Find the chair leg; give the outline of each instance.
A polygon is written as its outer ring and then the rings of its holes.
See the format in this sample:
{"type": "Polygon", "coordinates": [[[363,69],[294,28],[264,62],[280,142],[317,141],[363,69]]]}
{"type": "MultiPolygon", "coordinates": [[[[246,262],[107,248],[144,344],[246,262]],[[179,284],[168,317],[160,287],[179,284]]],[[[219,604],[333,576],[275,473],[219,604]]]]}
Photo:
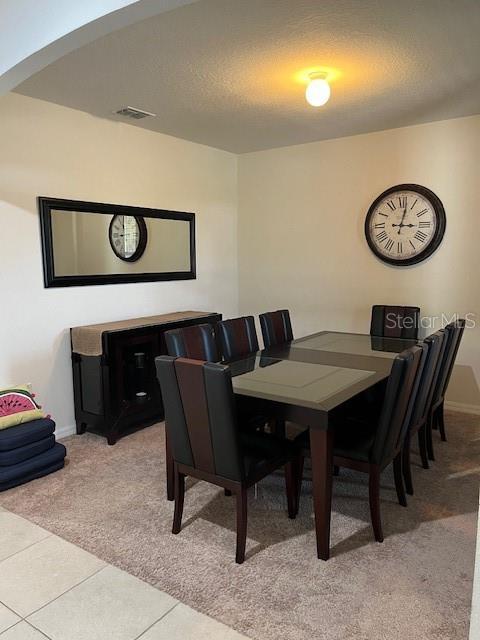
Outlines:
{"type": "Polygon", "coordinates": [[[335,465],[334,464],[333,471],[333,475],[335,476],[339,476],[340,472],[340,470],[339,466],[335,465]]]}
{"type": "Polygon", "coordinates": [[[424,469],[428,469],[429,467],[427,448],[427,427],[424,423],[420,428],[418,432],[418,442],[421,460],[422,460],[422,465],[424,469]]]}
{"type": "Polygon", "coordinates": [[[379,542],[383,542],[383,536],[380,509],[380,469],[376,466],[370,468],[369,481],[369,500],[371,519],[375,540],[379,542]]]}
{"type": "Polygon", "coordinates": [[[402,454],[400,451],[395,458],[393,462],[395,484],[397,495],[398,501],[400,505],[406,507],[407,503],[403,481],[402,472],[402,454]]]}
{"type": "Polygon", "coordinates": [[[304,455],[301,455],[298,461],[297,476],[297,482],[298,484],[297,493],[299,497],[301,494],[302,485],[303,481],[304,459],[304,455]]]}
{"type": "Polygon", "coordinates": [[[237,530],[236,553],[236,563],[240,564],[244,562],[245,557],[245,553],[247,530],[247,490],[243,485],[236,495],[237,519],[237,530]]]}
{"type": "Polygon", "coordinates": [[[298,512],[298,489],[299,483],[297,478],[298,468],[298,461],[292,461],[285,464],[285,478],[288,514],[288,518],[294,519],[298,512]]]}
{"type": "Polygon", "coordinates": [[[178,534],[181,530],[181,526],[183,511],[185,488],[185,477],[182,473],[181,475],[175,467],[174,472],[174,490],[175,500],[174,515],[172,531],[173,534],[178,534]]]}
{"type": "Polygon", "coordinates": [[[410,451],[411,441],[410,436],[411,435],[407,434],[402,451],[402,469],[406,492],[410,495],[414,495],[413,483],[411,470],[410,451]]]}
{"type": "Polygon", "coordinates": [[[426,443],[428,458],[433,461],[435,460],[433,447],[432,426],[434,417],[430,415],[425,426],[426,430],[426,443]]]}
{"type": "Polygon", "coordinates": [[[444,406],[443,401],[442,403],[437,410],[438,424],[439,429],[442,441],[446,441],[446,435],[444,419],[444,406]]]}
{"type": "Polygon", "coordinates": [[[169,442],[168,433],[166,425],[165,426],[165,445],[166,467],[166,473],[167,495],[167,500],[172,501],[174,500],[174,463],[169,442]]]}

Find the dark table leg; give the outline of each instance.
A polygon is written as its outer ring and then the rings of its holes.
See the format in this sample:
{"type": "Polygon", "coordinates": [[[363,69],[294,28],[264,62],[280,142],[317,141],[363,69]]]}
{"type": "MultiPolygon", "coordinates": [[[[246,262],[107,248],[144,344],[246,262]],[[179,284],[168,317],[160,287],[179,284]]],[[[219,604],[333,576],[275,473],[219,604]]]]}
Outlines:
{"type": "Polygon", "coordinates": [[[310,428],[310,440],[312,475],[313,493],[317,546],[317,555],[319,559],[328,560],[329,556],[330,530],[332,491],[333,461],[333,431],[310,428]]]}

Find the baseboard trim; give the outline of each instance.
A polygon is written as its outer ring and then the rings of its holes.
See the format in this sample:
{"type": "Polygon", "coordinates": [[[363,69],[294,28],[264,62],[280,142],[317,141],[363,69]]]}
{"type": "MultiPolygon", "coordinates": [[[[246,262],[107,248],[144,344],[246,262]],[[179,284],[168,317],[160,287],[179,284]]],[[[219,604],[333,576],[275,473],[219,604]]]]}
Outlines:
{"type": "Polygon", "coordinates": [[[74,425],[66,425],[61,427],[57,426],[55,430],[55,435],[57,439],[61,439],[75,434],[76,432],[76,426],[74,425]]]}
{"type": "Polygon", "coordinates": [[[480,405],[473,405],[464,403],[460,403],[451,401],[445,401],[445,408],[454,411],[476,415],[480,415],[480,405]]]}

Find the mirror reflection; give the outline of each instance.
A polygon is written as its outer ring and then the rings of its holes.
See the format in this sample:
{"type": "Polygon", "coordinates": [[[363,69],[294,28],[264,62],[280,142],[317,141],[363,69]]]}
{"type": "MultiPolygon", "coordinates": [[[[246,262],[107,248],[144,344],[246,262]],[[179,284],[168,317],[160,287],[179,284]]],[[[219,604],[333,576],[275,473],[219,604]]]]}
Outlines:
{"type": "Polygon", "coordinates": [[[188,220],[160,218],[118,214],[51,209],[51,222],[54,270],[55,277],[124,274],[144,274],[166,272],[188,272],[191,268],[190,235],[190,224],[188,220]]]}

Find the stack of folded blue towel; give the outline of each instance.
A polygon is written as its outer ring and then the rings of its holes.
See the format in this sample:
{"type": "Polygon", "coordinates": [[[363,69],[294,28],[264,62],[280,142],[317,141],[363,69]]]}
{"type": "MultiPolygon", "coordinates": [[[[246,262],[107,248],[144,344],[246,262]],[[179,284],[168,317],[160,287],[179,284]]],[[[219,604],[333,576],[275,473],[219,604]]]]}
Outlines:
{"type": "Polygon", "coordinates": [[[62,468],[66,454],[66,448],[55,441],[55,423],[41,409],[37,403],[29,385],[20,385],[14,388],[0,389],[0,491],[5,490],[43,476],[62,468]]]}
{"type": "Polygon", "coordinates": [[[5,490],[56,471],[63,468],[66,450],[63,444],[56,443],[54,434],[55,422],[49,418],[40,418],[5,429],[0,430],[0,491],[5,490]]]}

